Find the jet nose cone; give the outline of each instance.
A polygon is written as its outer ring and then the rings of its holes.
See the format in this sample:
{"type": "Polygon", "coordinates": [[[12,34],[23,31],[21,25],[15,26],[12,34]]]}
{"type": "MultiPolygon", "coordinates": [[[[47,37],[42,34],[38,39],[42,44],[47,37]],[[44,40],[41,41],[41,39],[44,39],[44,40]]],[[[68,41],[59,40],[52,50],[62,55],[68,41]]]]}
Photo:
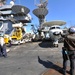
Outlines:
{"type": "Polygon", "coordinates": [[[53,35],[57,35],[56,36],[61,34],[61,32],[54,32],[53,35]]]}

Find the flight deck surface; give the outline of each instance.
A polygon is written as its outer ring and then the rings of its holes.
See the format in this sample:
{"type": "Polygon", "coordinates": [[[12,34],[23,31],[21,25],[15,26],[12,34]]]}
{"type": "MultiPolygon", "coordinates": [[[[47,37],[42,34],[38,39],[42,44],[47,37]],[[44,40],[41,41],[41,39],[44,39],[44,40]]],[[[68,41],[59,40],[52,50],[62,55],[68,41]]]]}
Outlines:
{"type": "Polygon", "coordinates": [[[59,43],[59,47],[54,48],[54,46],[53,48],[50,42],[30,42],[32,43],[26,43],[21,45],[13,46],[12,46],[8,49],[10,49],[10,52],[8,52],[8,56],[7,58],[1,57],[0,58],[0,75],[54,75],[53,73],[55,73],[55,75],[63,75],[61,74],[63,73],[59,71],[62,69],[62,51],[61,49],[63,45],[62,43],[59,43]],[[51,71],[49,74],[46,73],[48,72],[51,71]],[[52,67],[53,66],[55,67],[52,67]]]}

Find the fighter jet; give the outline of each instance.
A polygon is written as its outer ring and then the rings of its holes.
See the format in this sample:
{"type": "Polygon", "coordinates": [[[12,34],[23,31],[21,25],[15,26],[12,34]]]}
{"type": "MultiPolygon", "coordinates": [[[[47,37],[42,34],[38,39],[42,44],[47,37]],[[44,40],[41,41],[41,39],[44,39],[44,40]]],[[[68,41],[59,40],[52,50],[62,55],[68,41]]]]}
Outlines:
{"type": "Polygon", "coordinates": [[[62,24],[63,25],[67,23],[63,21],[50,21],[52,22],[47,22],[43,23],[43,27],[44,26],[50,27],[49,32],[49,36],[52,41],[54,47],[58,47],[58,41],[61,37],[62,33],[63,35],[63,30],[61,28],[62,24]]]}

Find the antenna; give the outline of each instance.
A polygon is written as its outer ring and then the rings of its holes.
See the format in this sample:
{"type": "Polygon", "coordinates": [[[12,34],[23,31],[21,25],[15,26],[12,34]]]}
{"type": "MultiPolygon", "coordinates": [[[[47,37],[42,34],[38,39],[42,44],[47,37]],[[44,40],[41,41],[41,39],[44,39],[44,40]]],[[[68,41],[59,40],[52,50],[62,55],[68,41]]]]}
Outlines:
{"type": "Polygon", "coordinates": [[[43,0],[40,0],[40,3],[43,3],[43,0]]]}
{"type": "Polygon", "coordinates": [[[48,0],[40,0],[40,3],[48,2],[48,0]]]}
{"type": "Polygon", "coordinates": [[[48,0],[40,0],[40,3],[38,4],[36,4],[36,0],[34,0],[34,3],[37,7],[42,8],[46,8],[47,4],[48,4],[48,0]]]}

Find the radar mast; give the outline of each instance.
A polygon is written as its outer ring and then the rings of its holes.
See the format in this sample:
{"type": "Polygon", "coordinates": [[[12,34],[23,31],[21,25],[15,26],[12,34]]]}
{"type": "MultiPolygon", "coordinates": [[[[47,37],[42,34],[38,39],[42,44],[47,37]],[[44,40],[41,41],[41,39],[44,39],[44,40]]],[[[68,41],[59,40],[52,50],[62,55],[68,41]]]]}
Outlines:
{"type": "MultiPolygon", "coordinates": [[[[35,5],[40,8],[46,8],[47,4],[48,4],[48,0],[40,0],[39,3],[39,4],[35,4],[35,5]]],[[[36,0],[35,1],[35,3],[36,3],[36,0]]]]}
{"type": "Polygon", "coordinates": [[[48,13],[47,4],[48,4],[48,0],[39,0],[39,4],[35,2],[35,5],[39,8],[37,8],[33,10],[33,14],[39,19],[39,26],[38,30],[39,34],[39,38],[41,39],[42,33],[42,29],[43,29],[45,28],[41,25],[45,22],[45,18],[48,13]]]}

